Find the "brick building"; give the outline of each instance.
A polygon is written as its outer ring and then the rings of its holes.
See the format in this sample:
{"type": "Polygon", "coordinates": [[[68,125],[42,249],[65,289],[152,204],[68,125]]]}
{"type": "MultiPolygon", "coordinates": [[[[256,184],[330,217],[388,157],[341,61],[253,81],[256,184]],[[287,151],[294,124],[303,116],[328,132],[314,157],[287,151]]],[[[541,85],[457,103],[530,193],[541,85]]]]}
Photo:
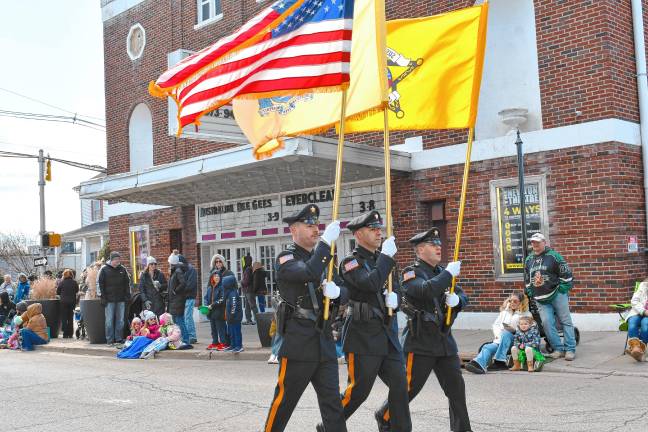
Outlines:
{"type": "MultiPolygon", "coordinates": [[[[635,281],[647,277],[646,198],[631,0],[491,0],[487,47],[461,255],[464,262],[462,282],[473,301],[461,325],[478,326],[487,322],[508,292],[521,286],[521,242],[513,126],[519,124],[525,149],[526,191],[529,232],[541,231],[573,267],[576,282],[571,301],[578,325],[590,328],[613,328],[616,319],[608,312],[608,304],[628,301],[635,281]]],[[[199,128],[188,127],[176,138],[175,105],[149,96],[147,84],[182,58],[236,29],[271,1],[257,0],[174,0],[166,3],[149,0],[103,0],[108,176],[81,184],[81,197],[169,206],[163,209],[109,218],[110,247],[131,254],[126,263],[139,269],[147,254],[162,258],[177,247],[205,273],[212,253],[223,253],[235,269],[246,251],[272,271],[270,263],[289,239],[280,221],[283,214],[310,201],[319,203],[325,222],[330,218],[336,142],[334,132],[291,140],[272,160],[255,161],[227,106],[208,114],[199,128]]],[[[392,133],[393,209],[400,264],[405,265],[414,256],[406,241],[411,235],[434,224],[443,230],[449,250],[453,247],[467,131],[412,131],[392,133]]],[[[380,133],[348,135],[341,212],[343,222],[369,208],[385,208],[380,133]]],[[[387,19],[432,15],[472,5],[474,1],[387,0],[387,19]]],[[[344,231],[339,245],[343,253],[354,247],[351,234],[344,231]]]]}

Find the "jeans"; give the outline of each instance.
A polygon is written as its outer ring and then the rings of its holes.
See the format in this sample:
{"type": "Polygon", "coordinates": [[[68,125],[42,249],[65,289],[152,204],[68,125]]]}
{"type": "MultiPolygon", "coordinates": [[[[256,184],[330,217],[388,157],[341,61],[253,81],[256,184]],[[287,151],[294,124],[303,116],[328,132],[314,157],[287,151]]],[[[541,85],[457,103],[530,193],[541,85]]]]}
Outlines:
{"type": "Polygon", "coordinates": [[[20,332],[22,339],[22,349],[28,351],[32,351],[34,345],[41,345],[49,343],[37,334],[31,330],[26,328],[22,328],[20,332]]]}
{"type": "Polygon", "coordinates": [[[277,357],[282,343],[282,337],[279,333],[275,333],[275,334],[272,339],[271,353],[277,357]]]}
{"type": "Polygon", "coordinates": [[[493,358],[498,361],[506,362],[508,351],[512,344],[514,336],[513,334],[505,330],[503,330],[500,337],[500,343],[492,342],[483,346],[480,352],[474,360],[485,370],[488,368],[493,358]]]}
{"type": "Polygon", "coordinates": [[[256,303],[256,296],[252,293],[244,293],[245,307],[245,318],[246,322],[250,322],[256,319],[256,315],[258,311],[256,303]]]}
{"type": "Polygon", "coordinates": [[[184,315],[172,315],[173,320],[176,325],[180,328],[182,335],[182,339],[183,343],[188,344],[190,343],[190,339],[186,326],[184,315]]]}
{"type": "Polygon", "coordinates": [[[227,325],[225,321],[221,319],[217,319],[212,316],[210,319],[210,324],[212,339],[212,343],[216,344],[220,343],[226,345],[230,345],[230,342],[227,330],[227,325]]]}
{"type": "Polygon", "coordinates": [[[634,315],[627,320],[628,324],[628,338],[640,338],[643,343],[648,343],[648,317],[638,315],[634,315]]]}
{"type": "Polygon", "coordinates": [[[124,338],[124,324],[125,302],[108,302],[105,307],[105,330],[106,342],[109,344],[116,342],[122,342],[124,338]]]}
{"type": "Polygon", "coordinates": [[[258,304],[259,310],[262,314],[263,313],[265,312],[266,303],[266,299],[265,295],[257,295],[258,304]]]}
{"type": "Polygon", "coordinates": [[[233,323],[228,323],[227,326],[228,331],[231,343],[230,342],[230,346],[235,349],[242,348],[242,336],[241,323],[231,324],[233,323]]]}
{"type": "Polygon", "coordinates": [[[575,352],[576,348],[576,344],[574,328],[569,309],[569,295],[558,292],[556,296],[551,303],[545,304],[538,302],[538,305],[544,331],[552,347],[558,352],[575,352]],[[556,315],[562,326],[564,338],[564,345],[557,331],[555,319],[556,315]]]}
{"type": "Polygon", "coordinates": [[[195,304],[195,298],[190,298],[185,300],[185,307],[184,316],[185,324],[189,338],[192,340],[197,340],[196,333],[196,329],[194,320],[193,316],[193,312],[195,304]]]}

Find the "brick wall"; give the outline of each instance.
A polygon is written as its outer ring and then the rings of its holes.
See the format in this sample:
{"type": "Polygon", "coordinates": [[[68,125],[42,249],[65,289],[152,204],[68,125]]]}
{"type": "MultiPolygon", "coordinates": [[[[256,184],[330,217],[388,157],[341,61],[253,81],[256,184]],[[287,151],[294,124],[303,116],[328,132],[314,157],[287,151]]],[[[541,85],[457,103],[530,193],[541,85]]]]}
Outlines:
{"type": "MultiPolygon", "coordinates": [[[[572,304],[578,312],[609,312],[608,304],[629,301],[635,282],[645,277],[648,263],[645,254],[628,254],[626,245],[627,235],[639,235],[639,245],[646,245],[645,210],[643,204],[641,153],[638,147],[613,143],[599,144],[526,156],[526,175],[546,175],[550,242],[566,259],[573,269],[575,281],[572,304]]],[[[471,295],[471,311],[493,311],[502,302],[508,292],[522,287],[522,283],[500,283],[495,281],[489,180],[517,177],[516,157],[510,157],[472,164],[460,255],[462,260],[462,285],[471,295]]],[[[463,165],[454,165],[441,168],[424,170],[407,177],[395,177],[393,182],[394,208],[394,222],[399,249],[399,264],[403,266],[412,261],[415,256],[406,239],[428,227],[425,201],[445,199],[449,238],[455,238],[463,165]]],[[[454,242],[446,246],[453,254],[454,242]]]]}

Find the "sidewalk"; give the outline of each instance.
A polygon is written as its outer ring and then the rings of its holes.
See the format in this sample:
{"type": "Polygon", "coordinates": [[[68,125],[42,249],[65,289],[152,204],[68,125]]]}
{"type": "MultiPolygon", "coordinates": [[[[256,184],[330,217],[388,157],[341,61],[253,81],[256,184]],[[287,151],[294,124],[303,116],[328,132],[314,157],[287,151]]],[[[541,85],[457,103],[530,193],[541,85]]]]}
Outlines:
{"type": "MultiPolygon", "coordinates": [[[[568,362],[563,359],[556,360],[546,364],[543,371],[556,372],[579,373],[610,375],[643,376],[648,377],[648,362],[639,363],[623,353],[626,334],[621,332],[582,332],[580,344],[577,348],[577,358],[572,362],[568,362]]],[[[179,351],[163,351],[155,357],[163,359],[201,360],[243,360],[266,361],[270,354],[270,349],[261,347],[256,326],[242,326],[245,352],[239,354],[223,353],[204,349],[210,342],[210,331],[208,322],[197,323],[198,342],[193,350],[179,351]]],[[[115,357],[117,350],[102,344],[90,344],[86,341],[78,341],[74,339],[54,339],[47,345],[37,347],[39,351],[57,352],[69,354],[104,356],[115,357]]],[[[459,346],[460,356],[464,362],[473,358],[481,345],[492,340],[491,330],[455,330],[454,334],[459,346]]]]}

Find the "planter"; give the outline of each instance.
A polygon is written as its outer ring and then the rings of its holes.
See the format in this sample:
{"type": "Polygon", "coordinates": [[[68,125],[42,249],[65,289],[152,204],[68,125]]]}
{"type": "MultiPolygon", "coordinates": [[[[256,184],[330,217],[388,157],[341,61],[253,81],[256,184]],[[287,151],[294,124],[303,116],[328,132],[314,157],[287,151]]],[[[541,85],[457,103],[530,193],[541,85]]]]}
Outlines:
{"type": "Polygon", "coordinates": [[[60,326],[60,299],[49,299],[47,300],[32,300],[26,301],[28,306],[35,303],[40,303],[42,307],[42,313],[50,330],[50,338],[54,339],[58,337],[60,326]]]}
{"type": "Polygon", "coordinates": [[[81,312],[86,329],[88,339],[91,344],[106,344],[105,329],[105,308],[101,304],[100,299],[91,299],[89,300],[81,300],[80,303],[81,312]]]}
{"type": "Polygon", "coordinates": [[[262,347],[270,347],[271,345],[272,339],[269,334],[271,323],[274,316],[274,312],[265,312],[263,313],[258,313],[256,316],[257,328],[259,337],[262,347]]]}

